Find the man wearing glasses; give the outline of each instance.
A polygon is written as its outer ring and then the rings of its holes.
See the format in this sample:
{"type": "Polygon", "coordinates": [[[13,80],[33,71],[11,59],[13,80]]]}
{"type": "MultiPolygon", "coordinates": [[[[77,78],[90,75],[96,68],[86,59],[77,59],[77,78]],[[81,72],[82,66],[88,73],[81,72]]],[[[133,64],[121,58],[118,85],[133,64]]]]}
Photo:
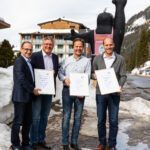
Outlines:
{"type": "MultiPolygon", "coordinates": [[[[33,149],[37,149],[37,147],[41,147],[45,149],[51,149],[51,147],[46,144],[45,139],[45,133],[47,124],[48,116],[50,112],[52,99],[52,95],[40,95],[36,97],[32,104],[33,108],[32,117],[32,123],[30,135],[30,139],[32,144],[33,149]]],[[[52,52],[54,45],[54,41],[52,37],[48,37],[43,40],[42,49],[41,51],[33,53],[31,60],[31,61],[33,68],[38,69],[54,70],[54,78],[56,84],[56,78],[58,70],[58,56],[52,53],[52,52]]]]}
{"type": "Polygon", "coordinates": [[[32,119],[31,120],[32,114],[32,106],[33,94],[36,95],[38,95],[38,89],[35,89],[34,86],[34,78],[33,71],[32,67],[30,63],[30,58],[32,54],[32,44],[29,42],[27,41],[22,43],[21,48],[20,50],[21,54],[16,60],[14,64],[13,73],[14,86],[13,87],[13,94],[12,98],[14,106],[14,116],[11,133],[11,142],[12,144],[11,149],[14,150],[32,150],[32,149],[29,144],[29,132],[32,119]],[[22,125],[22,133],[21,131],[22,136],[22,140],[20,140],[19,136],[20,128],[22,125]]]}

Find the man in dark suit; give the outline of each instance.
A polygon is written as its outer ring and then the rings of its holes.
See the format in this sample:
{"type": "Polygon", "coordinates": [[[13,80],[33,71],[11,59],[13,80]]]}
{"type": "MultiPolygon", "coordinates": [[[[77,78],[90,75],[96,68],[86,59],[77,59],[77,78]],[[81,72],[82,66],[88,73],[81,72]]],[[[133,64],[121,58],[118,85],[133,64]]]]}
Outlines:
{"type": "MultiPolygon", "coordinates": [[[[32,123],[30,135],[32,145],[35,150],[39,146],[46,149],[51,149],[51,147],[46,144],[45,139],[45,133],[47,124],[48,116],[50,112],[52,100],[52,95],[40,95],[36,97],[36,98],[32,103],[32,110],[33,108],[32,115],[32,123]]],[[[56,78],[58,71],[58,56],[52,53],[52,52],[54,45],[54,41],[52,37],[48,37],[43,40],[42,49],[41,51],[32,54],[31,61],[33,68],[38,69],[54,70],[54,75],[55,85],[56,87],[56,78]]]]}
{"type": "Polygon", "coordinates": [[[11,139],[12,147],[11,145],[12,150],[30,150],[32,149],[29,144],[29,132],[32,119],[31,120],[32,114],[32,104],[33,94],[38,95],[38,89],[35,89],[34,86],[34,77],[32,67],[30,63],[30,59],[32,52],[32,44],[29,42],[27,41],[22,43],[20,51],[21,53],[21,55],[16,59],[13,70],[13,77],[14,83],[12,101],[13,99],[14,109],[14,116],[11,133],[11,139]],[[20,126],[22,126],[22,139],[20,143],[20,141],[19,134],[20,130],[20,126]]]}

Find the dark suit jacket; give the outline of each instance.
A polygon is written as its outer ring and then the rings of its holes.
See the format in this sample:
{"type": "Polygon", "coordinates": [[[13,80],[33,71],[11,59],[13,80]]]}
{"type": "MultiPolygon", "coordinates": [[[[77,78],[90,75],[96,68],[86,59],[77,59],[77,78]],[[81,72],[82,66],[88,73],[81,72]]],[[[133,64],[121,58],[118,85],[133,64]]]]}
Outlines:
{"type": "Polygon", "coordinates": [[[31,73],[28,65],[25,59],[21,56],[19,56],[16,60],[14,65],[13,72],[13,78],[14,82],[13,93],[12,100],[15,102],[29,102],[32,98],[33,95],[32,92],[34,88],[34,81],[33,81],[31,73]]]}
{"type": "MultiPolygon", "coordinates": [[[[45,69],[43,56],[42,51],[38,51],[40,52],[36,52],[32,54],[31,61],[31,65],[32,63],[33,68],[38,69],[45,69]]],[[[56,77],[58,73],[59,64],[58,60],[58,56],[52,53],[52,60],[54,68],[55,74],[54,72],[54,76],[55,88],[56,86],[56,77]]]]}

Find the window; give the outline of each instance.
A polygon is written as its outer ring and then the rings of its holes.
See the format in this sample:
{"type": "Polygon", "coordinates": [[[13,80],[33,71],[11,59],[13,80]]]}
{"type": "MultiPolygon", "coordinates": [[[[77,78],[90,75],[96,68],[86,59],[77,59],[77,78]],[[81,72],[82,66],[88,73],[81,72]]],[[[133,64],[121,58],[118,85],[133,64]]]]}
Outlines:
{"type": "Polygon", "coordinates": [[[73,49],[73,45],[69,45],[69,49],[73,49]]]}
{"type": "Polygon", "coordinates": [[[31,38],[31,36],[29,35],[24,35],[24,39],[26,40],[30,40],[31,38]]]}
{"type": "Polygon", "coordinates": [[[63,45],[57,45],[58,50],[59,49],[63,49],[63,45]]]}
{"type": "Polygon", "coordinates": [[[55,35],[55,39],[63,39],[63,35],[55,35]]]}
{"type": "Polygon", "coordinates": [[[35,49],[40,49],[41,47],[41,45],[40,44],[36,44],[35,47],[35,49]]]}
{"type": "Polygon", "coordinates": [[[42,39],[41,35],[37,35],[36,34],[35,39],[38,40],[42,39]]]}

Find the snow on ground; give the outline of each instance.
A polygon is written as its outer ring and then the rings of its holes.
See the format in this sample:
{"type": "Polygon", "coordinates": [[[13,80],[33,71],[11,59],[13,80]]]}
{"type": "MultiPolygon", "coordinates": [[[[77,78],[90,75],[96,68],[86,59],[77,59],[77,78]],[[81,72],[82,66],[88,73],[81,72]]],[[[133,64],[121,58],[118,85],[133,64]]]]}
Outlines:
{"type": "Polygon", "coordinates": [[[12,67],[8,67],[10,68],[5,69],[7,68],[0,68],[0,114],[4,114],[2,115],[0,115],[0,122],[6,122],[10,117],[11,119],[12,113],[13,110],[12,109],[11,99],[12,95],[13,83],[13,76],[12,67]]]}
{"type": "Polygon", "coordinates": [[[90,93],[89,96],[85,98],[85,102],[84,106],[87,107],[94,107],[95,108],[96,107],[95,94],[96,91],[94,87],[94,83],[91,79],[90,87],[89,85],[90,91],[89,89],[90,93]]]}
{"type": "Polygon", "coordinates": [[[10,129],[7,125],[3,124],[0,123],[0,150],[8,150],[11,144],[10,143],[10,129]]]}
{"type": "Polygon", "coordinates": [[[123,112],[130,114],[128,115],[137,116],[143,117],[146,121],[146,119],[149,120],[150,118],[150,101],[148,101],[142,98],[138,97],[137,97],[133,99],[132,100],[127,102],[123,101],[121,101],[120,107],[120,111],[125,111],[123,112]]]}
{"type": "Polygon", "coordinates": [[[146,21],[145,17],[143,16],[137,19],[137,20],[133,22],[132,27],[132,28],[143,25],[146,21]]]}
{"type": "Polygon", "coordinates": [[[119,125],[119,130],[117,138],[118,143],[117,141],[117,149],[120,150],[149,150],[148,145],[141,142],[139,143],[135,146],[130,146],[128,145],[129,137],[127,133],[126,132],[127,129],[131,127],[130,126],[134,125],[132,124],[134,123],[130,122],[130,120],[123,120],[125,121],[121,121],[119,125]]]}
{"type": "MultiPolygon", "coordinates": [[[[149,150],[150,148],[147,142],[144,142],[149,138],[145,136],[143,139],[143,135],[144,136],[143,130],[149,130],[149,125],[147,125],[150,119],[150,101],[148,101],[139,97],[137,97],[129,101],[121,101],[120,106],[119,121],[120,119],[119,125],[119,129],[117,139],[117,150],[149,150]],[[132,131],[134,133],[131,133],[131,130],[133,129],[136,131],[132,131]],[[136,133],[137,130],[139,130],[140,131],[136,133]]],[[[93,102],[94,104],[92,104],[85,106],[85,108],[87,111],[87,117],[84,118],[84,124],[81,129],[81,134],[83,135],[95,137],[98,137],[97,126],[96,108],[92,106],[96,104],[95,103],[96,102],[91,100],[91,104],[93,102]]],[[[106,126],[109,127],[109,123],[107,122],[106,126]]]]}
{"type": "Polygon", "coordinates": [[[0,108],[8,104],[10,101],[12,94],[13,83],[12,74],[12,70],[10,69],[0,68],[0,108]]]}
{"type": "Polygon", "coordinates": [[[142,67],[138,68],[134,68],[131,72],[132,75],[140,75],[149,76],[150,78],[150,61],[145,62],[142,66],[141,64],[142,67]]]}
{"type": "MultiPolygon", "coordinates": [[[[118,150],[148,150],[150,149],[147,144],[143,143],[142,144],[143,140],[140,140],[140,142],[136,142],[135,141],[134,146],[129,146],[129,142],[131,138],[130,132],[132,132],[128,129],[132,129],[131,127],[135,126],[135,127],[138,131],[138,125],[137,127],[135,125],[138,118],[141,124],[147,122],[149,122],[150,118],[150,101],[148,101],[139,97],[137,97],[129,101],[121,101],[120,106],[120,114],[125,116],[124,118],[120,120],[119,127],[118,142],[117,146],[118,150]],[[134,121],[129,119],[128,117],[135,119],[134,121]]],[[[8,69],[0,68],[0,114],[4,114],[0,116],[0,121],[2,122],[7,120],[9,116],[13,114],[12,113],[11,107],[6,107],[12,104],[10,104],[12,91],[13,82],[12,81],[12,68],[8,69]],[[9,111],[11,112],[6,112],[9,111]]],[[[84,126],[81,130],[81,133],[88,136],[97,137],[97,120],[96,111],[95,92],[95,88],[93,88],[93,83],[91,83],[90,86],[90,96],[85,98],[85,107],[84,107],[87,111],[87,117],[84,121],[84,126]]],[[[10,128],[6,125],[2,123],[1,125],[0,123],[0,150],[7,150],[10,145],[10,128]]],[[[54,101],[61,98],[62,83],[58,80],[58,84],[56,96],[54,99],[54,101]]],[[[62,112],[56,112],[53,110],[51,110],[50,117],[60,114],[62,112]]],[[[133,139],[139,138],[137,137],[133,137],[133,139]]]]}

